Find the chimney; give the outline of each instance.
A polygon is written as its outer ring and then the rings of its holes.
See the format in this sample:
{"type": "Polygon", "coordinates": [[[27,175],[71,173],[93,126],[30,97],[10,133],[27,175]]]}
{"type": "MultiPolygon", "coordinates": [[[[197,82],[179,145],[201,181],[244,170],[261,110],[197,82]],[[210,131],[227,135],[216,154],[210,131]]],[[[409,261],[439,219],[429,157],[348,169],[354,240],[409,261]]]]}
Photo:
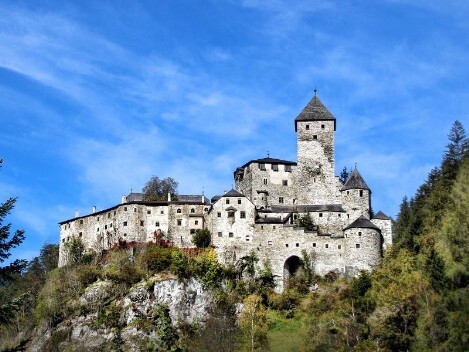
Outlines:
{"type": "Polygon", "coordinates": [[[201,197],[201,202],[204,203],[205,198],[203,194],[201,197]]]}
{"type": "Polygon", "coordinates": [[[79,210],[76,210],[75,213],[75,218],[78,218],[79,216],[79,210]]]}
{"type": "Polygon", "coordinates": [[[168,202],[171,202],[171,194],[172,193],[168,192],[168,202]]]}
{"type": "Polygon", "coordinates": [[[122,205],[123,204],[127,203],[127,198],[124,194],[124,196],[122,196],[121,201],[122,205]]]}
{"type": "Polygon", "coordinates": [[[93,206],[92,208],[92,212],[93,214],[96,213],[96,206],[93,206]]]}

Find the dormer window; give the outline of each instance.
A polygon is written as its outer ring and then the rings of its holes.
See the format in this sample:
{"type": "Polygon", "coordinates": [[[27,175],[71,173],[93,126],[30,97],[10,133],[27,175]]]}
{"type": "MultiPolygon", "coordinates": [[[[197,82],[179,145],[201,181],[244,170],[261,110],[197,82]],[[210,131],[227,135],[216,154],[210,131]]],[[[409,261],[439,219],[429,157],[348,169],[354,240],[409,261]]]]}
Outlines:
{"type": "Polygon", "coordinates": [[[273,171],[278,171],[278,164],[272,164],[271,168],[272,168],[273,171]]]}
{"type": "Polygon", "coordinates": [[[266,170],[265,163],[259,163],[259,169],[263,171],[265,171],[266,170]]]}
{"type": "Polygon", "coordinates": [[[292,170],[291,165],[284,165],[284,168],[285,172],[292,172],[292,170]]]}

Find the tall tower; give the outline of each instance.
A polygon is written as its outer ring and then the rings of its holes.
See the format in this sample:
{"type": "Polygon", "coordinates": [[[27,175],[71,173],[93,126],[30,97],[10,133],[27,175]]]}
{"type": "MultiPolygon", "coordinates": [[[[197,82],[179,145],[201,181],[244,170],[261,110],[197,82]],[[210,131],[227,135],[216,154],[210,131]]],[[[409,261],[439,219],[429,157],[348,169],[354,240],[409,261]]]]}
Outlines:
{"type": "Polygon", "coordinates": [[[315,95],[298,116],[295,120],[295,130],[297,134],[297,194],[298,204],[312,204],[316,205],[325,204],[334,204],[339,202],[339,196],[336,184],[334,169],[334,135],[336,127],[336,119],[328,110],[317,97],[315,90],[315,95]]]}

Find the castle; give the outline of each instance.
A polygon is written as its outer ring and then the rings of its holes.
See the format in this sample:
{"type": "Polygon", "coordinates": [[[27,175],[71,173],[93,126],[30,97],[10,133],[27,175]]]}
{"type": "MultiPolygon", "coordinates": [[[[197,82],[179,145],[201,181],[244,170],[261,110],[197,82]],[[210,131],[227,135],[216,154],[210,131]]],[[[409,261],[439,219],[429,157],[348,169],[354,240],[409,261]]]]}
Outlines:
{"type": "Polygon", "coordinates": [[[297,138],[297,162],[282,160],[269,157],[250,161],[234,170],[235,188],[220,196],[213,197],[210,201],[203,195],[178,195],[177,200],[172,200],[169,194],[167,201],[143,201],[142,194],[132,193],[123,197],[120,205],[97,212],[94,206],[93,213],[60,222],[60,252],[59,265],[64,265],[66,261],[64,249],[67,242],[74,237],[80,237],[86,248],[99,252],[108,249],[121,240],[143,242],[151,241],[156,230],[168,236],[174,244],[180,247],[193,247],[192,236],[199,229],[209,229],[212,235],[212,242],[221,263],[233,263],[253,251],[262,262],[267,259],[272,267],[278,290],[282,290],[284,282],[299,268],[303,249],[312,257],[315,272],[321,274],[334,271],[342,275],[355,275],[361,270],[370,270],[379,263],[383,249],[392,244],[391,219],[380,211],[371,218],[371,191],[356,168],[351,172],[347,181],[343,184],[334,172],[334,137],[336,129],[336,119],[315,95],[294,121],[297,138]],[[308,215],[315,227],[306,228],[298,226],[298,220],[308,215]]]}

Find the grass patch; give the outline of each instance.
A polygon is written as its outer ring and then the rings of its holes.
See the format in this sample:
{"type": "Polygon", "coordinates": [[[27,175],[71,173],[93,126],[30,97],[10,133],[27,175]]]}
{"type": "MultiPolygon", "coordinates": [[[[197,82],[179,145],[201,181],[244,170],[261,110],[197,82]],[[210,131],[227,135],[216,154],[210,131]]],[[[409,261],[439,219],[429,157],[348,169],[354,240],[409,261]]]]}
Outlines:
{"type": "Polygon", "coordinates": [[[291,352],[300,351],[303,346],[303,339],[301,333],[303,329],[303,323],[301,317],[297,316],[290,318],[286,318],[276,311],[272,310],[268,310],[267,315],[268,313],[269,326],[268,339],[271,352],[291,352]]]}

